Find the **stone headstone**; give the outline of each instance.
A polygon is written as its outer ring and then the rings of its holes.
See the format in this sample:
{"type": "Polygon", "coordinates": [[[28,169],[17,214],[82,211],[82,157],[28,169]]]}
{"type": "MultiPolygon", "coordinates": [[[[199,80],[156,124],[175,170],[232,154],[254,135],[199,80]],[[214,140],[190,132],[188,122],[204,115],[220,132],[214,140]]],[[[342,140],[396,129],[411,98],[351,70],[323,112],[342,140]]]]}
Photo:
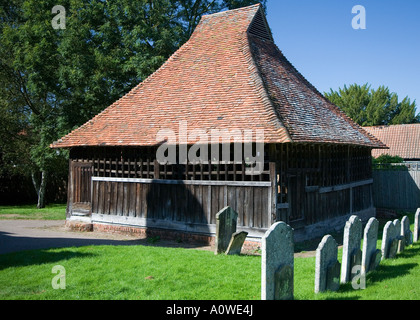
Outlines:
{"type": "Polygon", "coordinates": [[[394,221],[393,219],[393,222],[397,235],[398,238],[401,234],[401,223],[399,219],[395,219],[394,221]]]}
{"type": "Polygon", "coordinates": [[[337,244],[334,238],[330,235],[325,235],[318,246],[316,253],[315,278],[315,293],[323,292],[328,290],[335,291],[339,290],[340,280],[340,265],[337,259],[337,244]]]}
{"type": "Polygon", "coordinates": [[[337,260],[336,263],[331,264],[327,269],[326,280],[326,289],[330,291],[338,291],[340,287],[340,275],[341,265],[337,260]]]}
{"type": "Polygon", "coordinates": [[[410,222],[408,216],[404,216],[401,221],[401,235],[405,240],[405,245],[411,245],[412,243],[412,233],[410,229],[410,222]]]}
{"type": "MultiPolygon", "coordinates": [[[[403,251],[405,247],[405,243],[403,243],[402,228],[402,226],[400,220],[396,219],[393,222],[393,224],[395,228],[396,233],[397,245],[397,249],[396,253],[399,253],[403,251]]],[[[392,249],[392,253],[393,251],[395,249],[392,249]]]]}
{"type": "Polygon", "coordinates": [[[343,243],[343,247],[341,271],[341,283],[345,283],[351,281],[351,271],[355,265],[361,265],[361,256],[362,258],[360,247],[361,247],[362,229],[362,223],[358,216],[352,215],[346,223],[344,230],[343,243]]]}
{"type": "Polygon", "coordinates": [[[280,267],[276,272],[274,277],[275,279],[274,300],[293,300],[294,278],[294,272],[292,267],[288,265],[280,267]]]}
{"type": "Polygon", "coordinates": [[[398,239],[397,253],[400,253],[404,251],[406,245],[406,241],[404,237],[400,236],[398,239]]]}
{"type": "Polygon", "coordinates": [[[294,247],[293,230],[290,226],[283,222],[277,222],[270,227],[262,238],[262,259],[261,282],[261,300],[274,300],[293,299],[293,293],[294,289],[293,285],[294,265],[294,247]]]}
{"type": "Polygon", "coordinates": [[[376,249],[374,253],[372,255],[369,264],[369,270],[367,271],[372,271],[376,269],[379,265],[381,261],[382,257],[382,253],[380,249],[376,249]]]}
{"type": "Polygon", "coordinates": [[[372,256],[376,254],[377,248],[378,231],[379,223],[376,218],[370,218],[364,230],[363,247],[362,254],[361,273],[364,274],[372,270],[371,266],[372,256]]]}
{"type": "Polygon", "coordinates": [[[398,237],[395,237],[391,242],[389,249],[388,257],[389,259],[393,259],[395,258],[398,251],[398,248],[400,240],[398,237]]]}
{"type": "Polygon", "coordinates": [[[241,252],[242,247],[245,241],[248,234],[248,232],[243,231],[241,232],[236,232],[232,235],[231,240],[226,251],[227,256],[228,255],[239,255],[241,252]]]}
{"type": "Polygon", "coordinates": [[[216,225],[215,254],[220,254],[226,252],[227,249],[231,240],[232,236],[236,231],[238,214],[230,207],[226,207],[216,214],[216,225]]]}
{"type": "Polygon", "coordinates": [[[392,221],[388,221],[385,226],[383,230],[382,243],[381,249],[382,253],[382,260],[387,259],[388,259],[392,256],[396,257],[395,256],[397,249],[398,245],[398,241],[399,231],[395,230],[395,226],[392,221]],[[395,249],[395,254],[394,252],[395,249]]]}
{"type": "Polygon", "coordinates": [[[420,215],[420,208],[418,208],[415,214],[414,232],[414,237],[413,235],[414,242],[416,242],[420,240],[420,227],[419,223],[420,215]]]}

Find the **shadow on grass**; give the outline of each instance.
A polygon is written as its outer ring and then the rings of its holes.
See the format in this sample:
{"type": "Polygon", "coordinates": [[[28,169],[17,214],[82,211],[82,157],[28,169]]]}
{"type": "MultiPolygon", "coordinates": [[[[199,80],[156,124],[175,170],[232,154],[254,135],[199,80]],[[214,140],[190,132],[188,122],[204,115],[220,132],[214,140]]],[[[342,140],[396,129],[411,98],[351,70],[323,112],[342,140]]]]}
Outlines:
{"type": "Polygon", "coordinates": [[[411,269],[415,268],[419,264],[413,263],[409,263],[405,264],[401,264],[393,266],[385,265],[381,265],[374,271],[368,274],[368,277],[370,281],[375,282],[380,282],[389,279],[400,277],[409,274],[411,269]]]}
{"type": "MultiPolygon", "coordinates": [[[[385,265],[382,261],[378,268],[372,272],[371,271],[368,275],[369,280],[373,282],[379,282],[385,280],[403,276],[409,274],[411,269],[415,268],[420,264],[416,263],[398,263],[395,265],[385,265]]],[[[411,247],[396,255],[398,256],[394,259],[401,261],[404,259],[411,258],[414,256],[420,256],[420,243],[416,243],[411,247]]]]}
{"type": "Polygon", "coordinates": [[[0,270],[12,267],[24,267],[34,265],[38,265],[50,263],[54,263],[59,261],[72,259],[76,258],[97,256],[92,253],[86,253],[76,252],[68,250],[57,252],[53,252],[46,250],[33,250],[31,251],[25,251],[6,254],[0,256],[0,270]]]}

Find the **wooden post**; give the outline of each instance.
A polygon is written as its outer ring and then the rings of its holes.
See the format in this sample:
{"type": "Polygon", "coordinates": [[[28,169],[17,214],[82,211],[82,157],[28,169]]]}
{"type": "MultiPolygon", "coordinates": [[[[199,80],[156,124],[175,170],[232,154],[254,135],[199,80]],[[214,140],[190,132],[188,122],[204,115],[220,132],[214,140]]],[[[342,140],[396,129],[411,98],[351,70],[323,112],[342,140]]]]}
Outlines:
{"type": "Polygon", "coordinates": [[[269,193],[268,200],[268,206],[269,210],[268,219],[268,226],[271,226],[273,223],[277,218],[277,189],[278,191],[277,177],[276,162],[269,161],[269,165],[270,179],[271,185],[271,189],[269,193]]]}
{"type": "Polygon", "coordinates": [[[160,177],[160,165],[158,161],[156,160],[154,160],[154,179],[159,179],[160,177]]]}

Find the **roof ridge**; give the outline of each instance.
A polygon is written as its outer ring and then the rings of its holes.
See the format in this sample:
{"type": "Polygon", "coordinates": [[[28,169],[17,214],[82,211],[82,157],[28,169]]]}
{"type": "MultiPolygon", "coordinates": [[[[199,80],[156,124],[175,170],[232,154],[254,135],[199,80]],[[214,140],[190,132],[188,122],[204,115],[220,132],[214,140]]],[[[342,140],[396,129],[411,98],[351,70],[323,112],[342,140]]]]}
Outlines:
{"type": "Polygon", "coordinates": [[[411,126],[420,125],[420,123],[413,123],[407,124],[408,123],[404,124],[386,124],[370,126],[366,126],[363,128],[387,128],[405,126],[411,126]]]}
{"type": "Polygon", "coordinates": [[[252,37],[257,37],[246,32],[245,35],[246,39],[240,39],[240,42],[242,42],[242,51],[246,60],[248,64],[248,70],[250,71],[252,79],[257,90],[257,94],[260,98],[263,104],[267,111],[275,116],[275,119],[271,119],[274,124],[284,128],[286,134],[287,142],[293,142],[289,132],[282,120],[280,115],[277,111],[270,97],[269,96],[268,91],[265,85],[254,56],[249,38],[252,37]]]}
{"type": "Polygon", "coordinates": [[[214,16],[230,14],[233,14],[239,11],[246,11],[251,9],[255,7],[262,7],[262,3],[258,3],[256,4],[244,7],[222,11],[204,15],[202,15],[202,18],[206,18],[214,16]]]}

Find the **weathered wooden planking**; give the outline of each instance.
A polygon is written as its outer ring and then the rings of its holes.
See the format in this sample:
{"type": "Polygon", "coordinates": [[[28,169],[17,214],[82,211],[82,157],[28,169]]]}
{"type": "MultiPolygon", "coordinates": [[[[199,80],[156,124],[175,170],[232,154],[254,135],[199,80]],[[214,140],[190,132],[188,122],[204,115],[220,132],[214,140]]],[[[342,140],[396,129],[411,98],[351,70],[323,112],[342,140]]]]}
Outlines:
{"type": "Polygon", "coordinates": [[[373,173],[374,182],[373,187],[373,191],[374,203],[376,207],[400,209],[403,210],[412,210],[420,207],[420,171],[398,171],[374,170],[373,173]]]}
{"type": "Polygon", "coordinates": [[[240,226],[246,227],[265,228],[269,227],[268,218],[270,214],[270,206],[268,200],[271,189],[267,187],[248,187],[192,184],[188,185],[171,184],[129,183],[125,181],[108,181],[102,179],[93,181],[93,207],[96,214],[116,215],[116,216],[145,218],[157,220],[163,220],[197,224],[215,224],[215,214],[228,204],[240,215],[240,226]]]}

